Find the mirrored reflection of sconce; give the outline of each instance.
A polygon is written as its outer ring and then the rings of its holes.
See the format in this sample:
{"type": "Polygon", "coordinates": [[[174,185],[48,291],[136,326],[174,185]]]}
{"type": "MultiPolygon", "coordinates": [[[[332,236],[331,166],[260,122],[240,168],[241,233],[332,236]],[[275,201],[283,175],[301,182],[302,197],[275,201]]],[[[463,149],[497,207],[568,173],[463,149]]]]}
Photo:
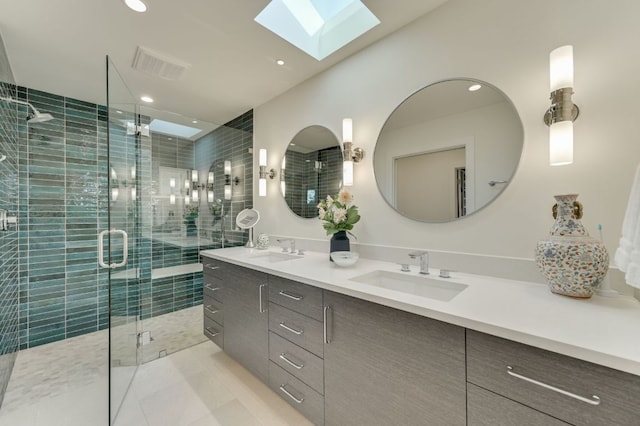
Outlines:
{"type": "Polygon", "coordinates": [[[209,171],[208,175],[206,188],[207,192],[207,200],[210,204],[214,202],[214,173],[209,171]]]}
{"type": "Polygon", "coordinates": [[[281,166],[280,181],[280,188],[283,198],[286,194],[286,183],[285,179],[286,159],[286,155],[285,155],[282,160],[281,166]]]}
{"type": "MultiPolygon", "coordinates": [[[[267,170],[267,149],[260,149],[259,152],[259,196],[264,198],[267,194],[266,178],[274,179],[276,175],[276,171],[273,169],[267,170]]],[[[284,165],[284,159],[283,162],[284,165]]]]}
{"type": "Polygon", "coordinates": [[[353,148],[353,134],[352,119],[346,117],[343,121],[343,186],[353,186],[353,164],[361,161],[364,157],[365,153],[363,149],[359,148],[353,148]]]}
{"type": "Polygon", "coordinates": [[[225,200],[230,200],[232,196],[231,181],[231,162],[225,159],[224,164],[224,175],[225,179],[224,192],[224,196],[225,200]]]}
{"type": "Polygon", "coordinates": [[[176,199],[175,194],[170,194],[169,199],[169,201],[171,205],[175,205],[176,203],[176,199]]]}
{"type": "Polygon", "coordinates": [[[544,116],[544,121],[550,128],[549,144],[550,160],[550,165],[554,166],[561,165],[567,165],[573,163],[573,123],[579,115],[579,108],[572,102],[574,73],[573,66],[573,48],[570,44],[553,50],[550,54],[550,93],[551,105],[544,116]]]}

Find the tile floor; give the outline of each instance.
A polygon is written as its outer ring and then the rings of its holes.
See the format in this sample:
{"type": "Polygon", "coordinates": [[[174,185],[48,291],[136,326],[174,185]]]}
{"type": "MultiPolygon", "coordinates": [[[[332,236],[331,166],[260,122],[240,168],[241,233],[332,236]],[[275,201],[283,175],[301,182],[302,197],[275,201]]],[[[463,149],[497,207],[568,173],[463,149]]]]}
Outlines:
{"type": "MultiPolygon", "coordinates": [[[[280,425],[310,425],[307,421],[276,394],[223,352],[206,338],[205,342],[140,365],[118,413],[114,426],[129,426],[280,425]]],[[[107,331],[102,331],[26,350],[19,353],[0,412],[0,426],[107,426],[108,408],[107,331]]],[[[114,368],[114,393],[123,394],[135,367],[114,368]]],[[[165,320],[176,321],[190,315],[186,312],[177,317],[168,316],[165,320]]],[[[177,340],[185,344],[184,336],[177,333],[177,340]]],[[[175,349],[174,343],[167,343],[166,349],[175,349]]],[[[164,339],[155,339],[159,344],[164,339]]]]}

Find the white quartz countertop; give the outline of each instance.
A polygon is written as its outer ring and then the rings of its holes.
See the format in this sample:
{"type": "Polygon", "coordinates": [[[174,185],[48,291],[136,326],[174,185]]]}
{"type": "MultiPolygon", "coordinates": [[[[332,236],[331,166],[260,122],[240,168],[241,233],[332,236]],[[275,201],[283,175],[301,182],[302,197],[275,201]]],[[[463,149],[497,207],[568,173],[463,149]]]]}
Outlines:
{"type": "MultiPolygon", "coordinates": [[[[360,258],[356,264],[348,267],[340,267],[330,262],[328,253],[308,252],[298,259],[270,263],[263,250],[235,247],[223,249],[201,251],[202,255],[366,300],[402,310],[552,351],[634,374],[640,376],[640,301],[627,297],[605,298],[598,295],[584,301],[552,294],[544,284],[453,272],[450,279],[438,278],[438,270],[430,270],[429,278],[463,283],[469,286],[449,301],[445,302],[353,281],[349,279],[377,270],[400,272],[400,264],[360,258]]],[[[419,276],[417,266],[412,265],[411,275],[419,276]]],[[[275,252],[280,249],[268,249],[275,252]]]]}

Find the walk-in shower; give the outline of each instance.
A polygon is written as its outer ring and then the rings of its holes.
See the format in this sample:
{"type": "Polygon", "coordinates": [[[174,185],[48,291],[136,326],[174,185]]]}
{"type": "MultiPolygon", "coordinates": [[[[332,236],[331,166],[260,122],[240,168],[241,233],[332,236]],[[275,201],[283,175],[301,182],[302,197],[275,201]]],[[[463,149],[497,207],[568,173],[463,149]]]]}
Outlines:
{"type": "Polygon", "coordinates": [[[31,103],[11,98],[12,97],[0,97],[3,101],[16,103],[19,104],[29,106],[31,109],[26,118],[27,123],[33,124],[52,120],[54,118],[51,114],[47,113],[42,113],[35,108],[31,103]]]}

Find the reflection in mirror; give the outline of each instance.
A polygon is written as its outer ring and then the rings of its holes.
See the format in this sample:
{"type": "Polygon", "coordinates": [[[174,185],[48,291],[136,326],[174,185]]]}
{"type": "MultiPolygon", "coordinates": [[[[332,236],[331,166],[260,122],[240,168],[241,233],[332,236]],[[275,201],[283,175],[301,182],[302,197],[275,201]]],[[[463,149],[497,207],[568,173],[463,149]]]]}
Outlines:
{"type": "Polygon", "coordinates": [[[304,218],[312,218],[317,217],[317,205],[320,200],[337,193],[341,185],[342,173],[342,152],[337,137],[327,128],[317,125],[312,125],[298,132],[289,145],[282,161],[281,176],[281,192],[290,210],[297,215],[304,218]]]}
{"type": "Polygon", "coordinates": [[[391,114],[380,133],[374,154],[374,170],[378,187],[385,200],[399,213],[411,219],[426,222],[446,222],[472,214],[493,201],[505,188],[515,172],[521,155],[523,142],[523,128],[516,110],[508,98],[499,90],[485,82],[468,79],[455,79],[439,82],[428,86],[409,97],[391,114]]]}

